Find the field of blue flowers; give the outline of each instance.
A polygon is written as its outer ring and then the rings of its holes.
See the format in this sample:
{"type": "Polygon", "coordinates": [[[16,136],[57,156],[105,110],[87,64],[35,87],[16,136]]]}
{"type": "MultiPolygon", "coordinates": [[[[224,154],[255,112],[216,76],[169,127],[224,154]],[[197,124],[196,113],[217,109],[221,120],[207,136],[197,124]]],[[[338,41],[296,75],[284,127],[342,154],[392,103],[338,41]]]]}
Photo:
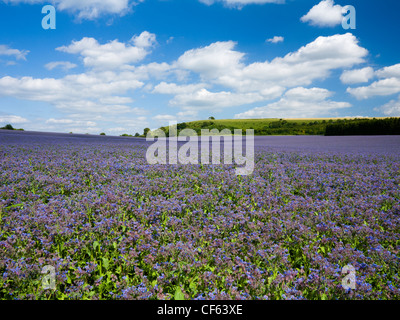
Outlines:
{"type": "MultiPolygon", "coordinates": [[[[304,148],[295,141],[292,147],[281,146],[272,139],[256,145],[254,174],[247,176],[236,176],[233,165],[148,165],[145,158],[147,145],[144,139],[36,134],[22,133],[0,133],[0,299],[327,299],[400,299],[400,140],[391,137],[391,148],[368,150],[368,137],[354,138],[346,146],[346,138],[307,137],[319,141],[304,148]],[[47,265],[55,267],[56,290],[44,290],[42,284],[42,269],[47,265]],[[350,264],[356,269],[356,289],[344,290],[342,268],[350,264]],[[326,141],[336,143],[337,149],[328,149],[326,141]]],[[[383,137],[376,144],[381,147],[388,138],[383,137]]]]}

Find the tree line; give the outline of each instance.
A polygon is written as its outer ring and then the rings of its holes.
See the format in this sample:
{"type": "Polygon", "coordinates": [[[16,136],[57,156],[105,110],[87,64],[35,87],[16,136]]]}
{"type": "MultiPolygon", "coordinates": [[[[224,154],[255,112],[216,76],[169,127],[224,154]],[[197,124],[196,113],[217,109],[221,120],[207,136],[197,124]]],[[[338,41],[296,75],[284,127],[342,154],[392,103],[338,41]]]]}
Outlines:
{"type": "Polygon", "coordinates": [[[326,125],[325,135],[328,136],[356,135],[400,135],[400,118],[395,118],[377,119],[360,119],[348,122],[342,122],[330,124],[326,125]]]}

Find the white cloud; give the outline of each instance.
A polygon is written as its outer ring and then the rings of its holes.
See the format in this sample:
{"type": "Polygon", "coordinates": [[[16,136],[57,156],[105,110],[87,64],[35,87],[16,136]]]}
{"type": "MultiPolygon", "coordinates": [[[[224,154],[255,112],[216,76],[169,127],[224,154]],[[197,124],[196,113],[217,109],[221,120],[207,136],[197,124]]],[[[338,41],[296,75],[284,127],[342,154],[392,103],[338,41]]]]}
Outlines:
{"type": "Polygon", "coordinates": [[[147,49],[155,43],[155,35],[145,31],[138,36],[131,39],[135,46],[128,45],[117,40],[114,40],[105,44],[99,44],[97,40],[93,38],[84,38],[79,41],[74,41],[68,46],[63,46],[55,49],[56,50],[73,54],[80,54],[83,58],[84,66],[100,69],[113,69],[122,67],[139,61],[145,58],[150,53],[147,49]]]}
{"type": "Polygon", "coordinates": [[[265,40],[268,42],[273,43],[277,43],[282,42],[284,41],[284,37],[280,36],[274,36],[273,38],[265,40]]]}
{"type": "Polygon", "coordinates": [[[295,52],[289,53],[284,58],[278,57],[270,61],[258,62],[247,65],[243,63],[244,54],[234,50],[235,42],[216,42],[206,47],[185,52],[178,60],[176,66],[198,73],[203,81],[207,80],[243,92],[259,91],[271,87],[291,87],[309,85],[315,80],[327,78],[332,70],[351,67],[364,62],[364,57],[368,54],[367,50],[359,46],[357,38],[350,33],[325,37],[320,37],[295,52]]]}
{"type": "Polygon", "coordinates": [[[177,120],[177,117],[172,115],[162,114],[158,115],[157,115],[153,117],[154,120],[161,121],[173,121],[177,120]]]}
{"type": "Polygon", "coordinates": [[[189,50],[182,55],[170,67],[175,70],[186,70],[200,76],[201,83],[193,84],[181,84],[161,82],[153,89],[152,93],[171,94],[175,97],[168,103],[172,106],[177,106],[187,111],[197,111],[197,109],[218,109],[255,103],[279,98],[287,88],[300,86],[309,85],[315,80],[327,78],[332,70],[352,67],[357,64],[363,63],[368,51],[358,45],[358,41],[354,35],[348,33],[346,34],[319,38],[296,51],[270,61],[252,63],[247,65],[244,60],[245,54],[234,50],[236,43],[232,41],[213,43],[205,47],[189,50]],[[214,91],[208,89],[214,85],[231,89],[214,91]]]}
{"type": "Polygon", "coordinates": [[[400,92],[400,79],[396,78],[389,78],[374,82],[369,86],[354,88],[348,88],[347,91],[354,96],[359,100],[366,99],[376,96],[385,96],[395,94],[400,92]]]}
{"type": "Polygon", "coordinates": [[[202,48],[186,51],[178,60],[176,64],[177,67],[189,70],[200,74],[207,77],[211,77],[222,76],[227,73],[230,73],[241,66],[241,61],[244,57],[244,53],[233,50],[237,42],[229,41],[226,42],[215,42],[208,46],[202,48]]]}
{"type": "Polygon", "coordinates": [[[392,66],[386,67],[376,71],[375,74],[380,78],[384,78],[374,82],[368,86],[353,88],[348,88],[347,91],[358,99],[367,99],[376,96],[385,96],[395,94],[400,92],[400,63],[392,66]]]}
{"type": "Polygon", "coordinates": [[[51,62],[46,64],[45,66],[48,70],[52,70],[59,67],[60,68],[66,71],[67,71],[76,67],[77,67],[77,65],[73,63],[66,61],[54,61],[56,62],[51,62]]]}
{"type": "Polygon", "coordinates": [[[341,76],[340,79],[344,84],[350,84],[363,83],[367,82],[374,77],[374,72],[373,68],[369,67],[366,67],[366,68],[354,70],[344,71],[341,76]]]}
{"type": "Polygon", "coordinates": [[[156,38],[155,34],[149,33],[148,31],[144,31],[138,36],[134,36],[131,40],[135,46],[141,48],[145,48],[153,46],[156,42],[156,38]]]}
{"type": "MultiPolygon", "coordinates": [[[[58,50],[73,54],[78,54],[83,57],[85,66],[90,70],[79,74],[71,74],[61,78],[49,78],[15,77],[7,76],[0,78],[0,96],[9,96],[24,100],[47,102],[66,114],[89,115],[93,116],[101,114],[127,114],[131,113],[142,114],[146,113],[143,109],[129,106],[134,102],[132,98],[126,95],[144,86],[142,79],[166,75],[172,67],[165,63],[152,63],[137,67],[130,64],[138,61],[148,54],[148,48],[155,43],[155,35],[145,31],[138,36],[134,36],[129,42],[136,45],[120,42],[116,40],[106,44],[99,44],[95,38],[85,38],[80,41],[74,42],[68,46],[58,48],[58,50]]],[[[68,69],[74,67],[72,63],[64,61],[49,62],[45,67],[51,70],[57,67],[68,69]]]]}
{"type": "Polygon", "coordinates": [[[9,46],[5,45],[0,45],[0,55],[7,56],[11,56],[15,58],[17,60],[26,60],[26,55],[30,52],[27,50],[21,50],[10,48],[9,46]]]}
{"type": "Polygon", "coordinates": [[[396,64],[396,65],[385,67],[377,71],[376,70],[376,75],[381,78],[390,78],[395,77],[400,79],[400,64],[396,64]]]}
{"type": "Polygon", "coordinates": [[[339,5],[335,5],[333,0],[323,0],[318,4],[311,8],[309,12],[301,18],[301,22],[308,22],[312,25],[322,27],[333,27],[342,23],[343,16],[342,11],[343,7],[339,5]]]}
{"type": "MultiPolygon", "coordinates": [[[[150,52],[150,48],[156,43],[156,36],[146,31],[124,43],[116,40],[101,45],[95,38],[84,38],[59,48],[60,51],[81,56],[87,71],[79,74],[71,74],[61,78],[6,77],[0,78],[0,96],[10,96],[20,99],[47,102],[68,115],[67,118],[76,121],[92,121],[96,122],[95,130],[103,128],[102,122],[113,123],[110,127],[126,128],[127,133],[144,126],[145,120],[132,124],[118,122],[123,114],[127,119],[131,115],[141,116],[145,114],[145,110],[131,104],[136,103],[130,95],[137,89],[143,88],[143,93],[172,95],[169,106],[180,108],[176,115],[178,119],[194,117],[202,110],[211,110],[217,112],[225,108],[261,103],[267,107],[252,109],[240,116],[255,116],[267,113],[276,114],[286,113],[298,116],[309,116],[333,112],[337,109],[348,107],[349,104],[329,100],[330,92],[320,88],[306,89],[301,87],[310,85],[316,80],[322,80],[330,76],[331,72],[338,69],[352,69],[355,65],[363,63],[368,51],[359,46],[357,38],[350,33],[318,38],[295,51],[269,61],[246,63],[246,54],[235,49],[236,43],[232,41],[216,42],[207,46],[186,51],[174,63],[156,62],[138,65],[150,52]],[[281,98],[277,102],[268,104],[271,100],[281,98]],[[154,86],[154,80],[159,80],[158,84],[154,86]]],[[[73,123],[63,123],[64,128],[71,128],[73,123]]],[[[55,64],[46,67],[61,67],[68,64],[55,64]]],[[[79,127],[84,131],[91,127],[83,124],[79,127]]],[[[55,128],[63,124],[47,123],[55,128]]],[[[395,72],[389,68],[386,72],[395,72]]]]}
{"type": "Polygon", "coordinates": [[[305,118],[330,115],[339,109],[352,107],[348,102],[339,102],[327,100],[333,93],[323,88],[314,88],[308,89],[303,87],[299,87],[290,90],[278,101],[267,105],[263,107],[257,107],[240,114],[235,115],[235,119],[256,118],[287,118],[291,117],[300,118],[305,118]]]}
{"type": "Polygon", "coordinates": [[[382,112],[385,116],[396,117],[400,117],[400,95],[398,99],[399,100],[392,100],[388,103],[378,108],[375,108],[374,111],[382,112]]]}
{"type": "Polygon", "coordinates": [[[177,115],[179,118],[188,119],[192,119],[197,116],[198,112],[197,110],[187,109],[183,111],[177,113],[177,115]]]}
{"type": "Polygon", "coordinates": [[[104,72],[102,73],[93,73],[70,75],[60,79],[49,78],[41,79],[29,77],[16,78],[8,76],[0,78],[0,96],[12,96],[19,99],[48,102],[65,112],[93,112],[91,113],[129,112],[130,108],[124,104],[128,101],[126,98],[119,98],[118,94],[123,94],[130,90],[134,90],[142,87],[143,83],[135,79],[135,75],[131,73],[122,73],[104,72]]]}
{"type": "Polygon", "coordinates": [[[168,94],[189,94],[201,89],[203,89],[203,88],[208,85],[202,83],[198,84],[180,85],[174,84],[176,83],[170,83],[162,82],[156,86],[153,90],[153,93],[168,94]]]}
{"type": "Polygon", "coordinates": [[[241,8],[246,5],[253,4],[260,4],[273,3],[280,4],[285,3],[285,0],[198,0],[202,3],[203,3],[207,5],[211,5],[217,2],[221,2],[225,5],[229,7],[235,7],[240,9],[241,8]]]}
{"type": "Polygon", "coordinates": [[[75,120],[69,119],[57,119],[51,118],[46,121],[47,124],[66,124],[74,126],[81,126],[94,127],[98,124],[94,123],[96,122],[90,121],[75,120]]]}
{"type": "Polygon", "coordinates": [[[181,106],[195,108],[212,109],[238,106],[248,104],[265,100],[265,97],[258,93],[234,93],[225,91],[217,92],[211,92],[204,88],[203,89],[197,90],[191,93],[185,93],[176,95],[170,102],[171,105],[181,106]]]}
{"type": "Polygon", "coordinates": [[[142,125],[147,126],[146,117],[140,116],[139,117],[135,116],[129,117],[129,114],[122,118],[112,113],[105,115],[99,114],[95,115],[91,114],[80,113],[78,114],[70,114],[65,118],[60,118],[56,119],[52,118],[43,122],[43,124],[35,122],[35,130],[39,129],[47,131],[69,132],[99,134],[100,132],[104,132],[118,135],[124,133],[128,133],[133,134],[142,130],[142,125]],[[117,126],[119,127],[112,127],[117,126]]]}
{"type": "MultiPolygon", "coordinates": [[[[130,12],[132,6],[144,1],[144,0],[133,1],[129,0],[53,0],[52,3],[56,6],[57,10],[63,11],[67,11],[76,15],[78,19],[94,19],[100,16],[108,14],[117,15],[121,16],[126,14],[126,13],[130,12]]],[[[42,0],[3,0],[7,5],[8,3],[15,4],[19,3],[36,4],[46,4],[50,1],[42,0]]]]}
{"type": "Polygon", "coordinates": [[[168,83],[162,82],[154,88],[153,93],[168,94],[175,95],[173,99],[168,103],[172,106],[178,106],[184,108],[188,112],[195,112],[199,109],[217,109],[249,104],[276,98],[280,96],[283,93],[284,89],[276,86],[255,92],[240,93],[227,91],[213,92],[206,89],[207,85],[203,84],[178,85],[174,83],[168,83]]]}
{"type": "Polygon", "coordinates": [[[8,124],[19,124],[28,123],[29,121],[29,120],[20,116],[12,115],[6,115],[0,114],[0,125],[1,123],[8,124]]]}

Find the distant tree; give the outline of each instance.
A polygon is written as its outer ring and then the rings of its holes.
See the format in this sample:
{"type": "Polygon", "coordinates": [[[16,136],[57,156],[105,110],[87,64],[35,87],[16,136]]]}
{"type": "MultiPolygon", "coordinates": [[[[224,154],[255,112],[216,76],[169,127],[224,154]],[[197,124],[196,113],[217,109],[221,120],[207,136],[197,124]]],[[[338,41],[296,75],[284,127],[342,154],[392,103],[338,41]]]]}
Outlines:
{"type": "Polygon", "coordinates": [[[99,134],[103,136],[107,135],[103,132],[101,133],[99,134]]]}
{"type": "Polygon", "coordinates": [[[141,136],[140,135],[137,131],[134,136],[137,137],[141,136]]]}
{"type": "Polygon", "coordinates": [[[186,128],[187,128],[187,124],[184,122],[182,123],[177,124],[177,130],[182,130],[186,128]]]}
{"type": "Polygon", "coordinates": [[[11,124],[7,124],[6,126],[1,128],[1,129],[10,130],[15,130],[11,124]]]}
{"type": "Polygon", "coordinates": [[[150,128],[145,128],[144,131],[143,135],[146,136],[147,136],[147,134],[150,130],[150,128]]]}
{"type": "Polygon", "coordinates": [[[216,119],[212,116],[211,116],[207,119],[210,120],[214,120],[216,119]]]}

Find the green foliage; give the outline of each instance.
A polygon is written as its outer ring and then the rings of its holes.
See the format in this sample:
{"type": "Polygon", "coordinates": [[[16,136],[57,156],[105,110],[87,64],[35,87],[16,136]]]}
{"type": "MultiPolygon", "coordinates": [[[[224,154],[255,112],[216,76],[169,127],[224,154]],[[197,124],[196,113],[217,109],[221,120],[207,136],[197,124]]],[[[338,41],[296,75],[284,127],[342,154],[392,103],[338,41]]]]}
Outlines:
{"type": "Polygon", "coordinates": [[[101,133],[99,134],[103,136],[107,135],[103,132],[101,133]]]}
{"type": "Polygon", "coordinates": [[[148,132],[150,131],[150,128],[145,128],[144,131],[143,135],[146,137],[148,132]]]}
{"type": "MultiPolygon", "coordinates": [[[[352,134],[399,134],[400,127],[399,118],[395,118],[379,120],[375,119],[341,119],[337,118],[331,119],[327,118],[313,119],[252,119],[212,120],[210,118],[207,120],[196,121],[177,124],[178,133],[185,128],[194,129],[199,136],[202,129],[206,129],[210,130],[215,129],[221,131],[226,128],[232,132],[236,129],[240,129],[244,135],[247,129],[253,129],[255,135],[336,135],[336,132],[347,132],[343,134],[350,134],[349,131],[356,132],[352,134]]],[[[169,136],[169,126],[160,128],[169,136]]]]}
{"type": "Polygon", "coordinates": [[[7,130],[15,130],[24,131],[24,129],[18,129],[14,128],[11,124],[7,124],[6,126],[2,127],[0,127],[0,129],[7,130]]]}
{"type": "Polygon", "coordinates": [[[178,286],[177,285],[176,290],[174,295],[174,299],[177,300],[185,300],[184,294],[183,293],[180,287],[178,286]]]}
{"type": "Polygon", "coordinates": [[[325,134],[326,136],[343,135],[400,135],[400,118],[374,119],[359,119],[352,121],[340,121],[327,125],[325,134]]]}

